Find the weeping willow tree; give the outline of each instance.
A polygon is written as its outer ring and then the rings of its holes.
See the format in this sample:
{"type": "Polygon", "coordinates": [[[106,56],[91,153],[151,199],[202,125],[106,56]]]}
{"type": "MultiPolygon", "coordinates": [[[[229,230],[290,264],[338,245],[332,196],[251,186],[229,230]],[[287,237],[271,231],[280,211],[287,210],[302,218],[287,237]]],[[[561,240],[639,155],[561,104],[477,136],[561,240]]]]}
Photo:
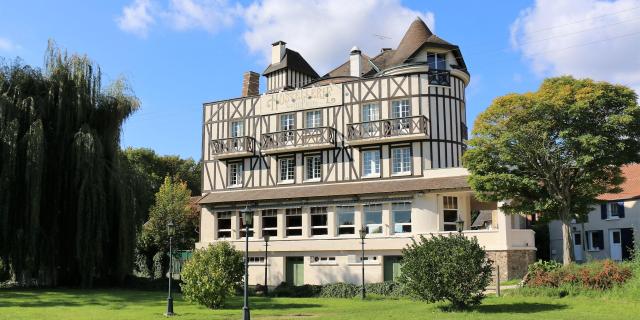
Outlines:
{"type": "Polygon", "coordinates": [[[10,267],[18,282],[43,285],[64,285],[89,287],[95,284],[111,284],[122,280],[131,269],[133,248],[135,244],[136,186],[132,171],[121,159],[119,140],[123,123],[139,106],[138,100],[133,96],[123,80],[116,81],[105,88],[101,86],[101,70],[85,56],[69,55],[50,42],[46,53],[44,71],[17,62],[0,66],[0,256],[10,267]]]}

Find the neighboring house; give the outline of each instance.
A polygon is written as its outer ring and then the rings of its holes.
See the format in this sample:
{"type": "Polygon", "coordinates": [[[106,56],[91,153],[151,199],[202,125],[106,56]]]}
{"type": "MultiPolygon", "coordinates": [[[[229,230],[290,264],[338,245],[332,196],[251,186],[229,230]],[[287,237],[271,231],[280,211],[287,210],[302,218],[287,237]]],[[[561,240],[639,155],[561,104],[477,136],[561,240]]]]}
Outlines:
{"type": "Polygon", "coordinates": [[[477,238],[500,267],[503,279],[522,276],[535,255],[533,230],[518,229],[519,217],[504,216],[495,204],[476,201],[467,182],[468,172],[462,167],[461,158],[466,148],[467,130],[465,93],[470,77],[459,48],[435,36],[420,19],[415,19],[396,49],[383,49],[374,58],[363,54],[356,48],[345,54],[346,62],[321,78],[297,51],[286,48],[282,40],[273,44],[271,63],[265,71],[267,93],[259,94],[259,74],[252,72],[244,74],[243,97],[203,104],[203,192],[199,248],[218,241],[227,241],[244,251],[244,220],[239,210],[251,209],[254,223],[249,235],[250,284],[263,283],[265,262],[268,266],[269,286],[285,281],[296,285],[335,282],[359,282],[361,278],[360,229],[366,229],[365,251],[366,282],[380,282],[397,278],[402,249],[419,237],[457,232],[457,220],[464,223],[464,235],[477,238]],[[473,210],[489,210],[494,217],[491,230],[470,230],[473,210]],[[269,258],[264,260],[264,235],[270,235],[269,258]]]}
{"type": "MultiPolygon", "coordinates": [[[[601,203],[595,206],[584,223],[572,223],[574,253],[576,261],[585,261],[589,259],[602,259],[609,258],[617,261],[631,259],[631,253],[634,246],[634,239],[639,230],[640,222],[640,164],[634,164],[621,168],[626,181],[621,185],[622,192],[614,194],[604,194],[598,197],[601,203]]],[[[550,233],[551,258],[561,262],[563,253],[561,223],[556,220],[551,222],[549,227],[550,233]]]]}

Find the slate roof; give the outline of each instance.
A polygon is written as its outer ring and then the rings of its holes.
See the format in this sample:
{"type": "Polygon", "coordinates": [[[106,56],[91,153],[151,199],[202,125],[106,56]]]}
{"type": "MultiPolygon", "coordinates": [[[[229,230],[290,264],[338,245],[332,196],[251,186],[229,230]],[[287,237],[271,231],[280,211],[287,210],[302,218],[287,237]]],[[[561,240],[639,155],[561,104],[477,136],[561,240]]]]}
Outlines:
{"type": "Polygon", "coordinates": [[[273,72],[286,68],[305,74],[313,78],[318,78],[319,76],[317,73],[301,55],[296,51],[289,49],[285,49],[285,53],[283,58],[281,62],[275,64],[271,64],[264,70],[263,75],[267,75],[273,72]]]}

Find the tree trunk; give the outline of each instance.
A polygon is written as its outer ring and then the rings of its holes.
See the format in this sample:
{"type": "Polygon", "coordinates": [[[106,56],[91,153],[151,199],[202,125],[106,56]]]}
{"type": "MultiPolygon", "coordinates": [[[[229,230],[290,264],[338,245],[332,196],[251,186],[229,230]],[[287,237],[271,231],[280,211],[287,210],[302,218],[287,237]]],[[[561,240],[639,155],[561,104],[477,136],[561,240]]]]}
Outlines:
{"type": "Polygon", "coordinates": [[[573,260],[574,255],[572,242],[571,221],[563,218],[562,223],[563,249],[563,264],[566,265],[570,264],[573,260]]]}

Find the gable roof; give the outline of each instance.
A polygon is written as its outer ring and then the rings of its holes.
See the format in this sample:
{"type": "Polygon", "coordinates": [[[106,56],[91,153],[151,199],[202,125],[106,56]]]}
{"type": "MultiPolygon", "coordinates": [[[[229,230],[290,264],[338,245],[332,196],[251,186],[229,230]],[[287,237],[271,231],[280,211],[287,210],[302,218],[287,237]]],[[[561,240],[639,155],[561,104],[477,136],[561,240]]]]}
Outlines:
{"type": "MultiPolygon", "coordinates": [[[[350,60],[347,60],[346,62],[332,70],[322,77],[338,77],[351,76],[350,65],[350,60]]],[[[361,75],[369,72],[373,68],[369,62],[371,58],[365,54],[360,54],[360,63],[362,68],[361,75]]]]}
{"type": "Polygon", "coordinates": [[[301,55],[297,52],[293,50],[289,49],[285,49],[285,53],[284,56],[280,62],[275,64],[271,64],[267,67],[263,73],[264,76],[276,71],[287,68],[307,75],[313,78],[318,78],[319,76],[317,73],[301,55]]]}
{"type": "Polygon", "coordinates": [[[598,200],[606,201],[623,200],[633,199],[640,198],[640,164],[629,164],[631,165],[626,165],[621,168],[625,181],[619,187],[623,190],[619,193],[609,193],[603,194],[597,197],[598,200]]]}

